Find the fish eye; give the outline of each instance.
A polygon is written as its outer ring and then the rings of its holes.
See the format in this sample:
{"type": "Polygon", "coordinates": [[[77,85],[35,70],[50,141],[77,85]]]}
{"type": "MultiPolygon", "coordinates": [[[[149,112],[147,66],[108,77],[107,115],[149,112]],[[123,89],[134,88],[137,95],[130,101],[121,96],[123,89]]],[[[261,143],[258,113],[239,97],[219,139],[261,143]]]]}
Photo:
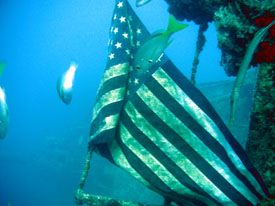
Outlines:
{"type": "Polygon", "coordinates": [[[148,63],[152,63],[153,61],[154,60],[150,59],[149,58],[148,63]]]}
{"type": "Polygon", "coordinates": [[[138,69],[142,68],[138,65],[135,67],[138,69]]]}

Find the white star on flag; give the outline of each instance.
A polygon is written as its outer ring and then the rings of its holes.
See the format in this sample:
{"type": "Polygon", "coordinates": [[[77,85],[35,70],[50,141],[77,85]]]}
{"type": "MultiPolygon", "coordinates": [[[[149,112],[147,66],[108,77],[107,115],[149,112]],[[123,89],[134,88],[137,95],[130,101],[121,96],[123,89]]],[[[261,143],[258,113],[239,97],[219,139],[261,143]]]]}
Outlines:
{"type": "Polygon", "coordinates": [[[137,34],[141,34],[141,30],[139,29],[137,29],[137,34]]]}
{"type": "Polygon", "coordinates": [[[116,27],[114,30],[115,35],[118,31],[118,28],[116,27]]]}
{"type": "Polygon", "coordinates": [[[121,17],[120,19],[119,19],[121,23],[124,22],[125,22],[126,18],[122,16],[121,17]]]}
{"type": "Polygon", "coordinates": [[[121,2],[120,1],[117,5],[118,9],[119,8],[123,7],[123,3],[121,2]]]}
{"type": "Polygon", "coordinates": [[[114,58],[114,54],[112,52],[109,56],[110,60],[114,58]]]}
{"type": "Polygon", "coordinates": [[[121,48],[121,43],[117,42],[115,45],[117,49],[120,48],[121,48]]]}
{"type": "Polygon", "coordinates": [[[124,38],[128,38],[128,34],[127,33],[123,33],[122,35],[124,38]]]}

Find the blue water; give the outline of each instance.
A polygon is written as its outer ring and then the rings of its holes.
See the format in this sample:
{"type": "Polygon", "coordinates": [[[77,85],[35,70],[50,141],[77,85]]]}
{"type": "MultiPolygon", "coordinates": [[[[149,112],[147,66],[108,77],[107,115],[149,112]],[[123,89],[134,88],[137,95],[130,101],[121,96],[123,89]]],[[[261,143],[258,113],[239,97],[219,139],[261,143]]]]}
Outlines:
{"type": "MultiPolygon", "coordinates": [[[[73,194],[79,183],[85,157],[88,136],[93,104],[95,99],[96,93],[107,59],[107,45],[111,18],[114,6],[114,0],[46,0],[12,0],[8,1],[0,0],[0,61],[6,61],[6,68],[0,79],[0,85],[5,89],[9,110],[10,122],[6,138],[0,141],[0,206],[5,206],[9,203],[13,206],[53,206],[51,205],[66,206],[74,205],[73,194]],[[75,78],[72,103],[68,106],[63,104],[57,96],[56,88],[56,82],[61,73],[68,69],[71,61],[77,62],[79,66],[75,78]]],[[[175,40],[165,52],[188,78],[191,73],[191,67],[195,49],[198,26],[189,22],[190,27],[172,36],[175,40]]],[[[214,25],[212,23],[206,33],[207,42],[200,58],[197,77],[198,83],[222,80],[227,78],[219,63],[221,54],[218,48],[214,25]]],[[[129,1],[150,32],[166,28],[169,16],[166,3],[162,1],[153,1],[149,4],[136,9],[134,0],[129,1]]],[[[108,174],[103,177],[101,171],[108,163],[104,160],[96,157],[91,178],[94,184],[87,185],[91,191],[105,195],[110,195],[114,189],[123,191],[124,185],[117,187],[115,179],[108,174]],[[113,186],[107,186],[111,181],[113,186]]]]}

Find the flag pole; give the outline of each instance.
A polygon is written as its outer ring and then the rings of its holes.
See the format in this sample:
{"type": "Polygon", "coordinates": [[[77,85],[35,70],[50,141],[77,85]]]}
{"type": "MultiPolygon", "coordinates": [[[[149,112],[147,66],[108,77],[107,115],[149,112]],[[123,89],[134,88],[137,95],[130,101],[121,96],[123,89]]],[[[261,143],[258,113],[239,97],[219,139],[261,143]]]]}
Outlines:
{"type": "Polygon", "coordinates": [[[75,192],[75,196],[76,204],[78,205],[82,205],[83,203],[83,201],[82,200],[84,195],[83,190],[88,174],[88,173],[90,166],[91,159],[92,157],[92,153],[93,153],[95,148],[93,147],[89,147],[87,153],[85,163],[84,169],[82,173],[82,175],[77,191],[75,192]]]}
{"type": "Polygon", "coordinates": [[[130,206],[128,205],[135,206],[153,206],[148,204],[140,203],[136,203],[131,201],[121,200],[114,199],[110,197],[101,196],[92,194],[87,194],[83,192],[83,191],[90,167],[91,159],[92,159],[92,155],[95,149],[95,145],[91,145],[88,149],[85,162],[84,170],[83,170],[81,179],[77,190],[74,195],[75,197],[75,201],[77,206],[80,206],[84,204],[91,205],[109,205],[126,206],[130,206]]]}

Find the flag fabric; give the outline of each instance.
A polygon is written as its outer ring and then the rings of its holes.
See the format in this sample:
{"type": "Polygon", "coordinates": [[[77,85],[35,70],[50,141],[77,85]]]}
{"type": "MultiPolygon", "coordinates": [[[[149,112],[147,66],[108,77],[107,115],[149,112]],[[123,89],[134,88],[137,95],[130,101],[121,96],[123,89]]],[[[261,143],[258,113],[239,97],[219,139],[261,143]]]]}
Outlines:
{"type": "Polygon", "coordinates": [[[268,194],[266,187],[261,177],[252,164],[244,150],[232,135],[211,105],[199,90],[191,84],[169,59],[166,55],[161,56],[157,64],[142,74],[138,73],[132,66],[135,52],[150,35],[126,0],[116,0],[115,7],[111,23],[107,65],[98,91],[92,117],[89,146],[116,165],[129,173],[147,187],[180,205],[198,206],[203,205],[214,206],[221,205],[254,205],[268,194]]]}

